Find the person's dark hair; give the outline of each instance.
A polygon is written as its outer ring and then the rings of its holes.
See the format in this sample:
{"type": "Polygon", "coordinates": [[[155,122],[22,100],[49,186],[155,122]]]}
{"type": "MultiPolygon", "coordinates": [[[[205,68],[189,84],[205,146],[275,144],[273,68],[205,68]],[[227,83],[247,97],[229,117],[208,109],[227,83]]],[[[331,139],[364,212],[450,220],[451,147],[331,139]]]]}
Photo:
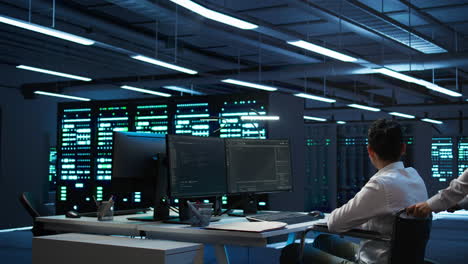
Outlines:
{"type": "Polygon", "coordinates": [[[371,148],[376,152],[380,159],[387,161],[396,161],[400,160],[402,147],[403,139],[402,129],[400,124],[393,120],[379,119],[374,122],[369,128],[368,133],[368,143],[371,148]]]}

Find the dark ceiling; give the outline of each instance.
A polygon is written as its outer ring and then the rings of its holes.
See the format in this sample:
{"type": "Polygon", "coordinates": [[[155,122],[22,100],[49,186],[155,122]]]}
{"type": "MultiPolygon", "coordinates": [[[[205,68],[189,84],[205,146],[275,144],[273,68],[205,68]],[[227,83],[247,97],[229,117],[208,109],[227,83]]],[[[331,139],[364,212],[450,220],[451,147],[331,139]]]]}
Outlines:
{"type": "MultiPolygon", "coordinates": [[[[0,23],[0,58],[1,86],[22,89],[26,94],[37,89],[58,91],[69,94],[86,94],[92,99],[110,99],[121,93],[130,94],[118,87],[125,84],[161,91],[163,85],[178,85],[208,94],[245,92],[252,89],[223,83],[222,79],[231,78],[278,87],[280,92],[290,93],[303,92],[335,98],[339,107],[351,102],[360,102],[375,106],[388,107],[400,104],[410,105],[433,104],[441,105],[466,102],[468,92],[468,50],[468,1],[404,0],[199,0],[195,1],[209,8],[260,25],[256,30],[242,30],[204,18],[167,0],[57,0],[55,10],[51,0],[32,0],[30,10],[28,0],[0,0],[0,14],[35,23],[50,27],[54,23],[57,29],[98,41],[94,46],[83,46],[0,23]],[[372,68],[384,66],[462,93],[464,97],[452,97],[373,72],[372,68]],[[359,58],[357,63],[342,62],[287,44],[286,40],[302,39],[359,58]],[[190,75],[176,72],[131,59],[128,54],[137,53],[197,70],[199,75],[190,75]],[[19,63],[93,78],[92,82],[87,83],[16,69],[19,63]]],[[[322,103],[308,107],[330,106],[322,103]]],[[[175,95],[180,93],[169,91],[175,95]]]]}

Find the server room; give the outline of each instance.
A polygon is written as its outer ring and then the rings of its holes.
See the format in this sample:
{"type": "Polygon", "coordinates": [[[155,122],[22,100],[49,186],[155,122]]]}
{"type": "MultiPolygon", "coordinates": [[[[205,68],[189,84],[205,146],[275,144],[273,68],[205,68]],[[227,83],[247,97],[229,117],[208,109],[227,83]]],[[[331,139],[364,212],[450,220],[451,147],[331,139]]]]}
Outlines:
{"type": "Polygon", "coordinates": [[[0,262],[5,264],[160,263],[228,264],[283,263],[446,264],[468,263],[468,16],[468,0],[43,0],[0,0],[0,262]]]}

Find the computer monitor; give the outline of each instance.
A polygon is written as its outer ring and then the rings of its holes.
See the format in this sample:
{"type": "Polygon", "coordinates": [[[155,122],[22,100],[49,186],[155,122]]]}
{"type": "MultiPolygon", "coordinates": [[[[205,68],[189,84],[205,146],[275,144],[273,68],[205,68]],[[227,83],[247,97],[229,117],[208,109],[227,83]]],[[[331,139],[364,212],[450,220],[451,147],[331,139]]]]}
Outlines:
{"type": "Polygon", "coordinates": [[[169,178],[170,194],[171,198],[188,198],[214,196],[221,196],[227,192],[226,183],[225,153],[224,140],[220,138],[173,135],[167,135],[167,154],[169,166],[169,178]]]}
{"type": "MultiPolygon", "coordinates": [[[[154,206],[155,200],[156,177],[160,177],[156,167],[158,154],[165,154],[166,150],[166,140],[164,134],[129,132],[114,132],[113,137],[113,151],[112,174],[111,186],[112,194],[117,195],[116,209],[144,208],[154,206]]],[[[161,177],[167,177],[167,175],[162,175],[161,177]]]]}
{"type": "Polygon", "coordinates": [[[225,139],[226,153],[226,161],[228,185],[228,194],[266,193],[271,192],[292,191],[292,179],[291,162],[289,141],[285,139],[225,139]]]}

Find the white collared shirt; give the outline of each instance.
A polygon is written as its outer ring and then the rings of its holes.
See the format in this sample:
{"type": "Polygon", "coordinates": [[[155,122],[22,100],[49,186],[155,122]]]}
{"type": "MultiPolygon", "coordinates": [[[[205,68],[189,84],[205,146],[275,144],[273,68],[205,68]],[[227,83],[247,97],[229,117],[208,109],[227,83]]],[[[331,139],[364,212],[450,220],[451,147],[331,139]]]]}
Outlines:
{"type": "Polygon", "coordinates": [[[443,190],[439,191],[439,193],[430,198],[427,202],[430,208],[435,212],[439,212],[447,209],[453,206],[458,203],[462,208],[467,209],[468,203],[468,198],[462,199],[468,195],[468,168],[459,177],[451,181],[449,187],[443,190]]]}
{"type": "MultiPolygon", "coordinates": [[[[412,168],[404,168],[403,162],[396,162],[388,165],[377,172],[354,197],[341,207],[333,211],[328,220],[328,227],[331,232],[341,233],[349,230],[353,228],[359,228],[378,232],[384,235],[391,236],[395,213],[413,204],[427,200],[427,191],[424,182],[416,170],[412,168]]],[[[389,251],[389,243],[369,240],[361,240],[358,256],[359,263],[377,263],[381,264],[388,263],[389,251]]]]}

